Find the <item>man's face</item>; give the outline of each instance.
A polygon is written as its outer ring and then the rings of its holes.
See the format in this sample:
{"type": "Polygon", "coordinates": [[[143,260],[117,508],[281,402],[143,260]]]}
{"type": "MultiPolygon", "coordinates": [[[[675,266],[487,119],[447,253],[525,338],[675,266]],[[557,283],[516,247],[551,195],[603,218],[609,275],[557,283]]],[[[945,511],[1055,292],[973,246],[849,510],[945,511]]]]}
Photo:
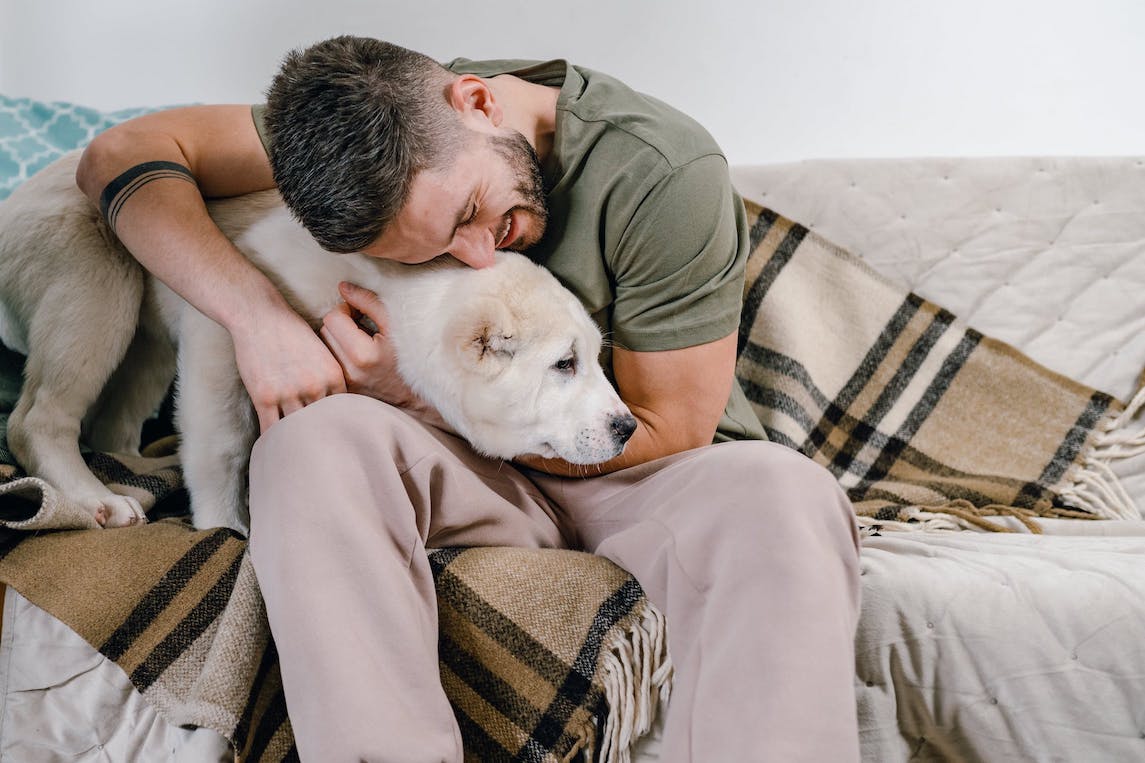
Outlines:
{"type": "Polygon", "coordinates": [[[425,262],[446,253],[471,266],[478,267],[492,264],[495,249],[522,251],[536,244],[543,235],[548,216],[540,164],[533,149],[519,132],[507,130],[494,135],[480,134],[460,151],[453,163],[443,169],[423,171],[414,177],[406,203],[395,219],[375,241],[362,250],[365,254],[411,264],[425,262]]]}

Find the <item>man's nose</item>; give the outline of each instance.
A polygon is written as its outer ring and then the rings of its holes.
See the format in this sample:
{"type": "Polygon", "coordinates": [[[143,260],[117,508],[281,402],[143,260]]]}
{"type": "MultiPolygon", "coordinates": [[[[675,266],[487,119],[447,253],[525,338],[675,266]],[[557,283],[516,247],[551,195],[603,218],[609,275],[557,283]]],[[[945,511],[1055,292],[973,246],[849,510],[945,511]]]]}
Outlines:
{"type": "Polygon", "coordinates": [[[458,230],[449,252],[453,257],[468,264],[486,264],[492,260],[495,247],[494,235],[490,230],[475,226],[472,226],[458,230]]]}

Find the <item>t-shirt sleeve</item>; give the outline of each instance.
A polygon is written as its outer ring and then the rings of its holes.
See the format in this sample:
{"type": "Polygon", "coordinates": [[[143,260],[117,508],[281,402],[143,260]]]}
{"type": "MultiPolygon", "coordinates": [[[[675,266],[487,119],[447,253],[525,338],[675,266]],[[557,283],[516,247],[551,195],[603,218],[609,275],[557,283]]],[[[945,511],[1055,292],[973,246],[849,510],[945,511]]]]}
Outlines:
{"type": "Polygon", "coordinates": [[[614,345],[637,351],[657,351],[689,347],[720,339],[737,330],[742,303],[744,271],[748,247],[743,203],[731,187],[726,160],[719,155],[706,155],[675,169],[658,182],[643,199],[622,237],[612,262],[616,286],[611,323],[614,345]]]}
{"type": "Polygon", "coordinates": [[[251,107],[252,119],[264,149],[269,157],[269,143],[265,120],[265,114],[266,108],[265,104],[256,104],[251,107]]]}

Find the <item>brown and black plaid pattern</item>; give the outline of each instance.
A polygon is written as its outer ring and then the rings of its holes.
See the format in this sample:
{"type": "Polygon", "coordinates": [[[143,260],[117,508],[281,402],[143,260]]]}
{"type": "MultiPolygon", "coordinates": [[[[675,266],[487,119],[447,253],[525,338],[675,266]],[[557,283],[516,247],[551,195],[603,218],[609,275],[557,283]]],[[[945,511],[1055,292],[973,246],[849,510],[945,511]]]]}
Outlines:
{"type": "MultiPolygon", "coordinates": [[[[231,740],[242,761],[285,761],[297,759],[283,695],[277,659],[244,541],[227,530],[194,531],[181,520],[166,519],[126,531],[85,530],[11,536],[0,551],[0,579],[58,617],[124,670],[136,688],[172,722],[211,727],[231,740]]],[[[608,635],[633,628],[649,605],[633,579],[606,559],[572,551],[486,548],[437,550],[431,557],[439,596],[441,676],[461,728],[468,760],[564,761],[599,745],[598,732],[608,712],[600,672],[608,635]]]]}
{"type": "Polygon", "coordinates": [[[1083,516],[1060,500],[1062,488],[1078,471],[1098,427],[1124,408],[1117,400],[1043,368],[1014,349],[966,327],[945,310],[894,285],[853,256],[773,211],[749,205],[752,239],[739,340],[738,377],[771,439],[800,451],[829,469],[844,487],[860,515],[885,521],[909,519],[920,509],[954,515],[978,525],[1001,529],[978,518],[980,514],[1011,514],[1028,522],[1031,516],[1083,516]]]}
{"type": "Polygon", "coordinates": [[[53,614],[124,670],[133,684],[170,722],[213,728],[231,740],[243,761],[279,761],[297,759],[286,713],[276,655],[244,541],[227,530],[194,531],[182,520],[166,519],[128,530],[75,530],[9,538],[0,558],[0,579],[53,614]]]}
{"type": "Polygon", "coordinates": [[[442,679],[463,734],[467,761],[521,760],[536,761],[567,761],[599,744],[596,733],[608,710],[599,671],[609,632],[630,629],[648,606],[637,582],[606,559],[577,552],[528,549],[478,548],[441,550],[430,554],[437,588],[440,619],[439,653],[442,679]]]}
{"type": "MultiPolygon", "coordinates": [[[[111,531],[84,528],[91,518],[59,496],[50,485],[25,476],[4,451],[0,465],[0,579],[61,620],[122,668],[145,698],[172,722],[212,728],[231,740],[241,761],[297,761],[273,642],[244,540],[227,530],[194,531],[183,517],[187,503],[175,456],[134,459],[95,453],[85,456],[95,475],[140,499],[153,521],[145,526],[111,531]]],[[[617,666],[606,654],[646,625],[650,607],[636,581],[607,560],[578,552],[497,548],[436,551],[431,558],[439,595],[441,676],[462,731],[467,759],[480,760],[566,761],[606,746],[600,735],[609,714],[603,675],[617,666]]],[[[0,445],[6,414],[14,399],[12,354],[0,353],[0,396],[0,445]]],[[[660,677],[645,687],[649,703],[670,674],[665,653],[648,667],[660,677]]],[[[646,637],[663,642],[662,631],[646,637]]]]}

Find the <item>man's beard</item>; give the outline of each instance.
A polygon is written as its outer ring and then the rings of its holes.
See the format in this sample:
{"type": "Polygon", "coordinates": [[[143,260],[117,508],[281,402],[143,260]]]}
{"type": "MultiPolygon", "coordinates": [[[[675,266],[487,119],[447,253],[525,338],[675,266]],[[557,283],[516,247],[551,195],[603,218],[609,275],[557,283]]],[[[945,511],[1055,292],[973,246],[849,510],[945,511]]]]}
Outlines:
{"type": "Polygon", "coordinates": [[[515,189],[520,198],[517,208],[529,213],[534,217],[537,224],[536,234],[516,248],[526,248],[537,243],[546,228],[550,213],[544,185],[544,179],[540,160],[534,148],[520,132],[513,131],[508,135],[498,135],[491,138],[492,147],[508,162],[513,172],[517,184],[515,189]]]}

